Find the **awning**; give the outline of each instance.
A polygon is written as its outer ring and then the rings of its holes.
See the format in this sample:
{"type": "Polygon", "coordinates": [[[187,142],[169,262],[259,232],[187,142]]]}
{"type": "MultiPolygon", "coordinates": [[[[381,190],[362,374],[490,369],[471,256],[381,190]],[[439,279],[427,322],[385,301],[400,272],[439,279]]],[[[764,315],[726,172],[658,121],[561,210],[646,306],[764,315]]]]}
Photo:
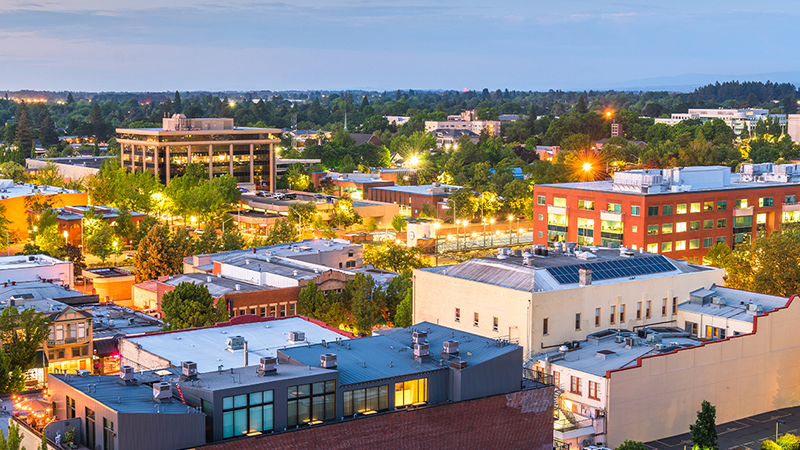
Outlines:
{"type": "Polygon", "coordinates": [[[48,360],[46,354],[44,350],[38,350],[36,353],[34,368],[45,368],[45,370],[48,366],[48,360]]]}
{"type": "Polygon", "coordinates": [[[117,341],[113,338],[106,338],[108,339],[95,340],[93,343],[95,355],[99,357],[108,357],[118,353],[117,341]]]}

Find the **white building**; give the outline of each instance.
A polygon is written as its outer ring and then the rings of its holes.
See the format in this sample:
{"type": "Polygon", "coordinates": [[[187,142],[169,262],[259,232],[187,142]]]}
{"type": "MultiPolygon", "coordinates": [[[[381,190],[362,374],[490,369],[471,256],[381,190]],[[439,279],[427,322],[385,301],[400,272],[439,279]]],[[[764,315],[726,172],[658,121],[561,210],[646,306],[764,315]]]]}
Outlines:
{"type": "Polygon", "coordinates": [[[797,143],[800,142],[800,114],[789,114],[787,122],[787,132],[790,136],[792,140],[797,143]]]}
{"type": "Polygon", "coordinates": [[[0,282],[5,282],[9,283],[13,282],[44,281],[59,285],[70,286],[74,284],[73,262],[60,260],[46,255],[19,255],[13,256],[0,257],[0,282]]]}
{"type": "Polygon", "coordinates": [[[706,339],[725,339],[726,337],[749,333],[753,331],[753,320],[755,316],[786,306],[787,298],[775,296],[712,285],[709,289],[702,288],[690,293],[688,302],[681,303],[678,307],[678,325],[682,327],[693,336],[706,339]]]}
{"type": "Polygon", "coordinates": [[[685,120],[694,119],[699,119],[703,122],[715,119],[721,119],[739,135],[746,128],[749,132],[754,128],[759,121],[773,118],[777,118],[782,126],[787,125],[787,116],[782,114],[770,114],[768,109],[720,109],[689,109],[687,113],[673,113],[670,118],[656,118],[654,123],[663,123],[672,126],[685,120]]]}

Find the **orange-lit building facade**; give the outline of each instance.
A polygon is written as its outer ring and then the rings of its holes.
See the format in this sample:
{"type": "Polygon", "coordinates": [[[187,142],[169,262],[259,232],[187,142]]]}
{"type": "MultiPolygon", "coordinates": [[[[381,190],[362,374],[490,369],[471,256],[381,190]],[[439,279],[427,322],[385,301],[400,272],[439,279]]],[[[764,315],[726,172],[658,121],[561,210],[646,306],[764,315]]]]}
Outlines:
{"type": "MultiPolygon", "coordinates": [[[[756,173],[730,174],[728,167],[677,168],[660,175],[661,169],[649,170],[644,176],[662,176],[663,182],[643,185],[630,184],[625,175],[642,171],[616,173],[614,181],[538,185],[534,187],[534,244],[545,244],[558,241],[574,242],[588,246],[623,246],[700,263],[710,247],[720,242],[732,247],[736,244],[751,239],[760,232],[769,233],[785,223],[800,222],[800,182],[796,176],[782,177],[756,169],[756,173]]],[[[786,169],[775,166],[778,171],[786,169]]]]}

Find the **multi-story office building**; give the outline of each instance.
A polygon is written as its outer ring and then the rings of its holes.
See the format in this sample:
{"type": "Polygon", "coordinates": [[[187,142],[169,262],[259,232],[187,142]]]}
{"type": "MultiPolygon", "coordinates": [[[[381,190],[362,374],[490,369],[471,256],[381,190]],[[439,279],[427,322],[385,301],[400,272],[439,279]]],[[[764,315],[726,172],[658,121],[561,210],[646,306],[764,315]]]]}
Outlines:
{"type": "Polygon", "coordinates": [[[800,205],[796,202],[800,193],[800,164],[743,164],[742,172],[732,174],[730,168],[718,166],[636,170],[615,173],[613,180],[534,185],[534,244],[566,241],[588,246],[623,246],[698,262],[716,242],[732,245],[751,239],[760,232],[770,233],[784,223],[800,222],[800,205]]]}
{"type": "Polygon", "coordinates": [[[715,119],[721,119],[738,134],[745,130],[751,131],[759,122],[777,118],[780,124],[784,126],[787,124],[787,115],[783,114],[770,114],[768,109],[689,109],[687,113],[673,113],[670,118],[656,118],[655,123],[663,123],[672,126],[685,120],[698,119],[703,122],[715,119]]]}
{"type": "Polygon", "coordinates": [[[271,191],[275,188],[275,163],[274,144],[280,143],[280,129],[235,127],[231,118],[207,118],[189,119],[179,113],[169,118],[164,118],[162,128],[142,129],[117,129],[118,141],[121,145],[121,166],[135,172],[146,170],[158,177],[162,183],[169,184],[171,178],[182,175],[188,163],[199,163],[207,167],[210,178],[229,173],[242,183],[254,183],[259,186],[268,186],[271,191]]]}

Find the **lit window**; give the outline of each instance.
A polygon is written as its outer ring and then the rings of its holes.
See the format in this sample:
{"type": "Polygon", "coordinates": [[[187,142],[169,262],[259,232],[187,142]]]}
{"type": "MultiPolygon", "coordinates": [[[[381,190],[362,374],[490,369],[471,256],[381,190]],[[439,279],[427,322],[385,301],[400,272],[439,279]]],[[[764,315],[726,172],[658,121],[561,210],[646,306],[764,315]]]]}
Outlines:
{"type": "Polygon", "coordinates": [[[427,378],[423,378],[421,379],[395,383],[395,407],[399,407],[411,405],[416,403],[427,402],[427,378]]]}
{"type": "Polygon", "coordinates": [[[703,220],[703,229],[707,230],[709,229],[713,229],[714,227],[714,221],[713,219],[703,220]]]}
{"type": "Polygon", "coordinates": [[[657,243],[653,243],[651,244],[647,244],[647,252],[654,253],[658,253],[658,245],[657,243]]]}
{"type": "Polygon", "coordinates": [[[699,202],[695,202],[697,203],[691,203],[690,206],[690,212],[693,213],[697,213],[701,212],[701,203],[699,202]]]}
{"type": "Polygon", "coordinates": [[[766,224],[767,220],[767,216],[765,213],[761,213],[756,215],[756,220],[757,224],[766,224]]]}
{"type": "Polygon", "coordinates": [[[677,214],[686,214],[687,212],[687,205],[685,204],[678,204],[677,207],[677,214]]]}
{"type": "Polygon", "coordinates": [[[638,226],[634,225],[632,227],[632,231],[633,233],[637,233],[638,231],[638,226]]]}
{"type": "Polygon", "coordinates": [[[675,229],[677,233],[684,232],[688,231],[687,230],[687,223],[685,222],[678,222],[680,223],[676,223],[676,225],[675,229]]]}
{"type": "Polygon", "coordinates": [[[773,206],[773,197],[766,197],[762,198],[759,198],[759,207],[766,207],[773,206]]]}
{"type": "Polygon", "coordinates": [[[712,201],[706,201],[705,203],[704,201],[704,206],[703,211],[706,212],[713,212],[714,208],[714,202],[712,201]]]}
{"type": "Polygon", "coordinates": [[[700,240],[698,239],[691,239],[693,240],[689,240],[689,250],[701,248],[700,247],[700,240]]]}
{"type": "Polygon", "coordinates": [[[648,230],[647,234],[650,235],[656,235],[658,234],[659,226],[657,225],[648,225],[648,230]]]}
{"type": "Polygon", "coordinates": [[[537,197],[537,204],[540,205],[545,205],[546,203],[546,201],[545,196],[540,195],[538,196],[537,197]]]}
{"type": "Polygon", "coordinates": [[[675,244],[675,250],[677,251],[686,250],[686,241],[676,241],[675,244]]]}
{"type": "Polygon", "coordinates": [[[662,242],[661,245],[661,252],[663,253],[672,251],[672,242],[662,242]]]}
{"type": "Polygon", "coordinates": [[[586,200],[579,200],[578,203],[578,207],[580,210],[593,211],[594,211],[594,201],[586,200]]]}
{"type": "Polygon", "coordinates": [[[689,230],[692,231],[696,231],[700,230],[701,224],[701,222],[699,221],[693,221],[689,223],[689,230]]]}
{"type": "Polygon", "coordinates": [[[554,197],[553,202],[553,206],[558,207],[566,207],[566,198],[564,198],[554,197]]]}
{"type": "Polygon", "coordinates": [[[621,213],[621,204],[611,203],[607,203],[607,211],[617,213],[621,213]]]}
{"type": "Polygon", "coordinates": [[[748,207],[748,203],[747,199],[738,199],[740,200],[736,200],[736,204],[735,208],[738,209],[747,209],[748,207]]]}
{"type": "Polygon", "coordinates": [[[669,223],[670,224],[662,224],[662,234],[671,234],[673,231],[673,224],[669,223]]]}

